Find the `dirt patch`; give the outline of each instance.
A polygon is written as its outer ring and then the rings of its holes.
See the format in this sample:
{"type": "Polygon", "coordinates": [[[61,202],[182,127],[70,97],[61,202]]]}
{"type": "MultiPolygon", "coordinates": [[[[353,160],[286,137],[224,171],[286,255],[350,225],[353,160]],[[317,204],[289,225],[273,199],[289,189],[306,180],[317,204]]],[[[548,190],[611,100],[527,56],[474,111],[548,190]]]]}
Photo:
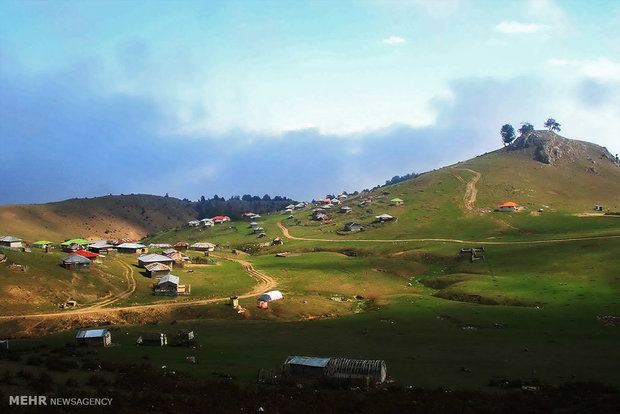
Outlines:
{"type": "Polygon", "coordinates": [[[17,302],[24,303],[24,302],[32,304],[33,303],[44,303],[43,299],[38,295],[29,290],[19,287],[11,287],[5,290],[8,296],[7,300],[15,301],[17,302]]]}

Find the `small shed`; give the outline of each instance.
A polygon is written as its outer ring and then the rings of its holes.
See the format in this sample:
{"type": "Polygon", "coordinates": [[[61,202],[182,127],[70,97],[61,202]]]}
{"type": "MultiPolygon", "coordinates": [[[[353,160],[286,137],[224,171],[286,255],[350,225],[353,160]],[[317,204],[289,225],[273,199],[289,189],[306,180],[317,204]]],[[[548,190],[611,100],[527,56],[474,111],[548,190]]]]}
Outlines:
{"type": "Polygon", "coordinates": [[[83,346],[101,346],[106,347],[111,345],[111,332],[107,329],[83,329],[79,330],[76,336],[76,341],[78,345],[83,346]]]}
{"type": "Polygon", "coordinates": [[[514,212],[517,210],[518,206],[518,204],[513,202],[506,202],[498,206],[497,210],[501,212],[514,212]]]}
{"type": "Polygon", "coordinates": [[[273,246],[278,246],[283,245],[283,239],[281,237],[278,237],[274,238],[271,244],[273,246]]]}
{"type": "Polygon", "coordinates": [[[380,222],[389,221],[393,220],[394,218],[394,217],[388,214],[380,214],[382,215],[375,216],[376,220],[380,222]]]}
{"type": "Polygon", "coordinates": [[[363,229],[362,225],[358,223],[353,222],[349,222],[345,224],[344,229],[345,231],[356,232],[362,231],[363,229]]]}
{"type": "Polygon", "coordinates": [[[177,337],[182,341],[191,341],[195,339],[195,335],[193,330],[189,329],[180,329],[178,332],[177,337]]]}
{"type": "Polygon", "coordinates": [[[290,356],[285,360],[284,365],[289,375],[297,378],[313,380],[312,379],[318,380],[325,377],[326,368],[331,358],[323,358],[300,356],[290,356]]]}
{"type": "Polygon", "coordinates": [[[154,244],[152,243],[148,245],[149,250],[150,249],[168,249],[172,247],[170,244],[164,243],[158,243],[154,244]]]}
{"type": "Polygon", "coordinates": [[[323,358],[300,356],[290,356],[285,360],[284,365],[289,375],[299,380],[311,380],[330,379],[355,384],[376,384],[383,383],[387,377],[387,368],[384,360],[362,360],[342,358],[323,358]]]}
{"type": "Polygon", "coordinates": [[[259,234],[264,232],[264,229],[261,227],[254,227],[252,232],[254,233],[252,234],[259,234]]]}
{"type": "Polygon", "coordinates": [[[283,299],[283,297],[282,293],[278,290],[275,290],[264,293],[258,299],[259,301],[264,302],[269,302],[283,299]]]}
{"type": "Polygon", "coordinates": [[[71,254],[62,259],[63,266],[68,270],[78,270],[86,268],[90,266],[91,260],[87,258],[80,255],[75,254],[71,254]]]}
{"type": "Polygon", "coordinates": [[[341,207],[340,208],[340,213],[350,213],[352,212],[352,208],[348,206],[343,206],[341,207]]]}
{"type": "Polygon", "coordinates": [[[194,220],[187,222],[187,224],[190,227],[197,227],[202,223],[198,220],[194,220]]]}
{"type": "Polygon", "coordinates": [[[251,221],[248,227],[250,228],[254,228],[259,226],[260,225],[256,222],[252,221],[252,223],[251,221]]]}
{"type": "Polygon", "coordinates": [[[144,268],[149,264],[155,263],[159,263],[167,265],[172,267],[174,263],[174,260],[167,256],[162,255],[158,254],[147,254],[138,257],[138,266],[144,268]]]}
{"type": "Polygon", "coordinates": [[[137,338],[136,343],[137,345],[152,346],[158,346],[162,347],[168,345],[167,337],[167,333],[157,332],[146,332],[148,333],[143,333],[137,338]]]}
{"type": "Polygon", "coordinates": [[[153,263],[145,265],[147,276],[154,278],[160,278],[164,276],[169,275],[171,271],[171,267],[165,264],[161,263],[153,263]]]}
{"type": "Polygon", "coordinates": [[[23,247],[22,243],[23,241],[22,239],[12,236],[0,236],[0,246],[10,247],[15,248],[19,248],[23,247]]]}
{"type": "Polygon", "coordinates": [[[390,203],[393,206],[399,206],[404,204],[404,200],[403,200],[399,198],[393,198],[390,203]]]}
{"type": "Polygon", "coordinates": [[[148,248],[144,245],[139,243],[122,243],[117,246],[117,248],[118,252],[123,253],[143,254],[148,252],[148,248]]]}

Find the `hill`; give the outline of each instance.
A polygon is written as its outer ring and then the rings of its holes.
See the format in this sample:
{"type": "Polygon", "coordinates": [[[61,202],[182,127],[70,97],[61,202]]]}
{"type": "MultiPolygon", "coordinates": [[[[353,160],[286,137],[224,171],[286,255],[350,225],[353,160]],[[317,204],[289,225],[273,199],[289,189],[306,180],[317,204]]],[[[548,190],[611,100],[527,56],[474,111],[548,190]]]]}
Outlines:
{"type": "Polygon", "coordinates": [[[125,237],[139,239],[148,233],[152,233],[180,225],[190,220],[197,218],[198,214],[194,203],[173,198],[149,195],[111,195],[109,196],[81,199],[71,199],[53,203],[29,205],[10,205],[0,206],[0,233],[18,236],[31,241],[46,239],[56,242],[73,237],[112,239],[125,237]]]}

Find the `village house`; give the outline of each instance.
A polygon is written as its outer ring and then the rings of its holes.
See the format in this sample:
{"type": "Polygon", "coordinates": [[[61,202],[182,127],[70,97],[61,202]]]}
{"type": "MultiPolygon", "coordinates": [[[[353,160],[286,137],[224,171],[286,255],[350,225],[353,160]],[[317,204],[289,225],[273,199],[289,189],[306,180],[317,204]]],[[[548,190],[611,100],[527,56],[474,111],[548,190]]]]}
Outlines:
{"type": "Polygon", "coordinates": [[[171,271],[171,267],[165,264],[161,263],[152,263],[145,266],[147,276],[153,278],[160,278],[164,276],[169,275],[171,271]]]}
{"type": "Polygon", "coordinates": [[[283,245],[283,239],[281,237],[278,237],[274,238],[271,244],[273,246],[278,246],[283,245]]]}
{"type": "Polygon", "coordinates": [[[506,202],[498,206],[497,211],[504,212],[515,212],[518,208],[518,204],[517,204],[513,202],[506,202]]]}
{"type": "Polygon", "coordinates": [[[205,218],[200,220],[200,222],[206,227],[210,227],[214,225],[214,223],[212,219],[208,218],[205,218]]]}
{"type": "Polygon", "coordinates": [[[352,212],[352,208],[347,206],[343,206],[341,207],[340,208],[340,213],[350,213],[352,212]]]}
{"type": "Polygon", "coordinates": [[[259,234],[264,232],[264,229],[262,227],[258,226],[256,227],[254,227],[252,233],[255,234],[259,234]]]}
{"type": "Polygon", "coordinates": [[[93,263],[97,261],[100,256],[99,254],[92,252],[84,250],[79,250],[75,252],[70,255],[78,255],[84,257],[88,259],[93,263]]]}
{"type": "Polygon", "coordinates": [[[85,250],[87,245],[91,243],[87,240],[83,239],[71,239],[61,243],[61,247],[63,251],[68,252],[74,252],[78,250],[85,250]]]}
{"type": "Polygon", "coordinates": [[[285,207],[288,211],[289,210],[295,209],[296,206],[292,204],[289,205],[285,207]]]}
{"type": "Polygon", "coordinates": [[[158,254],[148,254],[137,257],[138,266],[144,268],[149,264],[158,263],[164,264],[171,267],[173,266],[174,260],[167,256],[162,255],[158,254]]]}
{"type": "Polygon", "coordinates": [[[155,332],[147,332],[140,335],[136,341],[136,345],[153,346],[158,346],[162,347],[168,345],[167,337],[167,333],[155,332]]]}
{"type": "Polygon", "coordinates": [[[178,263],[187,262],[191,262],[190,258],[186,255],[174,249],[168,249],[164,251],[163,250],[163,254],[173,260],[175,264],[178,263]]]}
{"type": "Polygon", "coordinates": [[[194,220],[187,222],[187,224],[190,227],[197,227],[202,223],[198,220],[194,220]]]}
{"type": "Polygon", "coordinates": [[[353,222],[349,222],[345,224],[344,229],[345,231],[356,232],[362,231],[363,229],[362,225],[358,223],[353,222]]]}
{"type": "Polygon", "coordinates": [[[258,223],[253,221],[253,222],[250,223],[248,227],[250,228],[254,228],[259,226],[259,224],[258,223]]]}
{"type": "Polygon", "coordinates": [[[106,347],[111,345],[111,332],[107,329],[80,329],[75,337],[78,345],[83,346],[101,346],[106,347]]]}
{"type": "Polygon", "coordinates": [[[87,258],[77,254],[71,254],[62,259],[63,266],[68,270],[78,270],[87,268],[91,265],[91,260],[87,258]]]}
{"type": "Polygon", "coordinates": [[[0,239],[0,246],[15,248],[19,248],[23,247],[22,243],[23,241],[22,239],[12,236],[1,236],[0,239]]]}
{"type": "Polygon", "coordinates": [[[393,206],[399,206],[404,204],[404,200],[403,200],[399,198],[393,198],[390,203],[393,206]]]}
{"type": "Polygon", "coordinates": [[[106,254],[112,249],[115,247],[107,242],[108,241],[102,240],[98,240],[88,245],[87,248],[89,251],[97,253],[106,254]]]}
{"type": "Polygon", "coordinates": [[[394,219],[394,217],[388,214],[380,214],[382,215],[375,216],[376,220],[380,222],[390,221],[394,219]]]}
{"type": "Polygon", "coordinates": [[[293,210],[289,208],[288,208],[284,210],[284,214],[292,214],[293,210]]]}
{"type": "Polygon", "coordinates": [[[331,200],[331,204],[336,205],[342,204],[341,203],[340,199],[336,198],[335,198],[331,200]]]}
{"type": "Polygon", "coordinates": [[[230,218],[227,216],[216,216],[211,218],[215,224],[221,224],[226,222],[230,222],[230,218]]]}
{"type": "Polygon", "coordinates": [[[190,249],[196,251],[203,251],[210,252],[214,251],[215,247],[215,244],[210,243],[206,242],[197,242],[199,243],[195,243],[190,246],[190,249]]]}
{"type": "Polygon", "coordinates": [[[124,253],[143,254],[148,252],[148,248],[144,245],[137,243],[124,243],[117,245],[116,248],[120,253],[124,253]]]}
{"type": "Polygon", "coordinates": [[[155,244],[152,243],[148,245],[149,250],[150,249],[168,249],[172,247],[170,244],[165,243],[155,244]]]}
{"type": "Polygon", "coordinates": [[[53,243],[51,241],[41,240],[34,243],[33,244],[34,247],[42,249],[47,249],[48,247],[53,245],[53,243]]]}
{"type": "Polygon", "coordinates": [[[189,244],[185,242],[177,242],[177,243],[173,245],[173,248],[178,251],[182,252],[187,250],[189,248],[189,244]]]}
{"type": "Polygon", "coordinates": [[[179,292],[178,293],[179,283],[179,277],[170,274],[162,277],[154,288],[153,294],[156,295],[173,296],[177,296],[179,292]]]}

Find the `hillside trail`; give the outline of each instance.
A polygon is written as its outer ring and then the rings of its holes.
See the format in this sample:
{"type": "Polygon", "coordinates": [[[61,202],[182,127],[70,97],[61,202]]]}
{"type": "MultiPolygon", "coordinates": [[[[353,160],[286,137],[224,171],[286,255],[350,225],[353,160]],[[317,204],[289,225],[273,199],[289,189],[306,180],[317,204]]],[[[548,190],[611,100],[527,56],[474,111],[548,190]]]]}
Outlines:
{"type": "Polygon", "coordinates": [[[571,238],[522,241],[478,241],[444,238],[423,238],[401,239],[329,239],[307,238],[292,236],[287,228],[280,222],[276,223],[285,237],[292,240],[307,241],[334,242],[351,242],[374,243],[418,242],[446,242],[464,244],[495,245],[522,245],[535,244],[554,243],[606,239],[620,238],[620,235],[591,236],[571,238]]]}
{"type": "MultiPolygon", "coordinates": [[[[229,300],[229,297],[190,300],[181,302],[160,303],[109,308],[102,307],[112,304],[134,292],[136,287],[135,280],[133,276],[133,270],[129,264],[123,263],[127,271],[125,275],[133,281],[130,285],[127,291],[116,297],[100,302],[88,307],[73,310],[69,312],[59,312],[53,313],[0,316],[0,320],[23,319],[34,319],[39,318],[44,319],[60,317],[69,317],[94,313],[99,314],[111,313],[124,311],[147,310],[161,308],[172,308],[210,304],[229,300]]],[[[247,273],[258,282],[250,291],[238,296],[241,299],[257,296],[267,291],[274,289],[277,285],[277,281],[273,278],[255,269],[250,262],[228,256],[218,255],[212,255],[215,257],[239,263],[243,271],[247,273]]]]}
{"type": "MultiPolygon", "coordinates": [[[[467,182],[466,186],[466,190],[463,199],[464,205],[467,210],[472,211],[475,203],[477,199],[477,195],[478,191],[476,185],[482,176],[482,173],[466,168],[458,168],[461,170],[467,171],[475,174],[471,181],[467,182]]],[[[464,182],[463,178],[455,174],[458,180],[464,182]]]]}

